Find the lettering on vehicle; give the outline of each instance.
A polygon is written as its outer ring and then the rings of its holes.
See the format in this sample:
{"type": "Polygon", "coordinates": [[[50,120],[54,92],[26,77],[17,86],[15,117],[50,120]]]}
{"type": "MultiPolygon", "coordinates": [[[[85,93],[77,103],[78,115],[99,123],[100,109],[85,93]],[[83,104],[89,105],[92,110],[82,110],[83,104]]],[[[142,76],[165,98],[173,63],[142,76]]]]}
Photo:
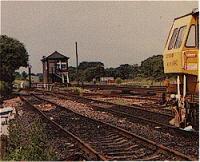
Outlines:
{"type": "Polygon", "coordinates": [[[167,62],[166,65],[169,66],[178,66],[178,60],[172,60],[174,61],[167,62]]]}
{"type": "Polygon", "coordinates": [[[166,58],[173,58],[174,56],[174,54],[172,53],[168,54],[166,54],[166,58]]]}

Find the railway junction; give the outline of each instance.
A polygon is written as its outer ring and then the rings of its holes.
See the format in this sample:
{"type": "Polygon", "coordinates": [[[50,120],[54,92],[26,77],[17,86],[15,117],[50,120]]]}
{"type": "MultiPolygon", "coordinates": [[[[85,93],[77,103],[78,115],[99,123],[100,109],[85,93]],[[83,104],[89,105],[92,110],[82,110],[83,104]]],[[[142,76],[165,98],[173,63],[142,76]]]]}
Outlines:
{"type": "MultiPolygon", "coordinates": [[[[29,123],[33,123],[39,120],[41,125],[45,125],[42,129],[46,135],[47,145],[51,146],[55,152],[55,160],[136,160],[148,161],[165,160],[181,160],[188,161],[198,160],[198,152],[199,134],[197,130],[187,131],[170,125],[169,122],[173,117],[172,112],[165,106],[159,104],[158,96],[156,101],[152,94],[148,96],[146,92],[153,89],[141,88],[132,89],[141,93],[137,96],[125,94],[113,93],[108,94],[108,90],[93,90],[86,89],[82,96],[72,92],[72,88],[58,87],[50,91],[39,88],[35,88],[28,90],[23,90],[19,92],[19,97],[16,98],[18,104],[14,105],[16,112],[16,120],[22,122],[23,127],[27,127],[29,123]],[[118,103],[113,102],[111,98],[117,98],[123,101],[132,98],[129,102],[118,103]],[[141,104],[143,99],[150,105],[145,104],[141,104]],[[107,99],[103,101],[101,98],[107,99]],[[140,101],[138,105],[136,101],[140,101]]],[[[154,93],[159,96],[160,91],[165,87],[155,87],[154,93]]]]}
{"type": "Polygon", "coordinates": [[[123,64],[116,68],[104,68],[103,62],[90,62],[84,61],[79,64],[78,59],[78,51],[77,42],[75,42],[76,59],[77,67],[69,67],[69,57],[57,51],[55,51],[47,56],[42,56],[41,62],[42,68],[42,74],[36,75],[31,72],[32,67],[28,62],[28,54],[23,44],[17,40],[5,35],[0,36],[1,49],[0,86],[0,104],[1,130],[0,134],[1,138],[0,153],[1,160],[32,161],[149,161],[199,161],[199,68],[199,10],[193,9],[191,13],[175,18],[174,20],[165,45],[163,55],[153,56],[141,62],[141,66],[133,65],[123,64]],[[21,67],[28,67],[28,74],[22,72],[21,74],[15,71],[21,67]],[[145,79],[151,82],[147,84],[142,83],[145,79]],[[159,83],[159,85],[153,85],[154,81],[159,83]],[[135,83],[139,77],[139,85],[135,83]],[[127,75],[129,69],[130,74],[127,75]]]}

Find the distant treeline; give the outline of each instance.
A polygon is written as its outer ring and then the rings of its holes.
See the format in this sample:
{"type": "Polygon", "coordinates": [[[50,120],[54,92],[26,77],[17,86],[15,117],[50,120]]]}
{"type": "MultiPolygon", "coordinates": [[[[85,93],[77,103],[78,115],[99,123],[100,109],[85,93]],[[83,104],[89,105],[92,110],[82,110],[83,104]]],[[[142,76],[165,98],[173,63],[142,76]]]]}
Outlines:
{"type": "MultiPolygon", "coordinates": [[[[24,71],[22,72],[21,73],[16,71],[14,74],[16,80],[27,80],[28,78],[28,73],[24,71]]],[[[43,74],[41,73],[36,73],[38,74],[31,73],[31,76],[38,76],[40,81],[44,80],[43,79],[43,74]]]]}
{"type": "Polygon", "coordinates": [[[163,63],[163,56],[161,55],[155,55],[151,57],[150,57],[143,61],[142,61],[140,66],[137,64],[132,65],[126,64],[121,64],[119,67],[115,68],[109,67],[111,68],[104,68],[104,64],[101,62],[85,62],[85,61],[80,63],[78,69],[78,78],[76,78],[77,76],[77,72],[75,67],[70,66],[69,69],[69,75],[70,81],[73,81],[77,79],[80,81],[86,81],[90,82],[94,77],[96,80],[100,80],[100,77],[110,77],[125,79],[133,79],[137,77],[147,78],[156,80],[160,80],[164,78],[165,77],[163,63]]]}

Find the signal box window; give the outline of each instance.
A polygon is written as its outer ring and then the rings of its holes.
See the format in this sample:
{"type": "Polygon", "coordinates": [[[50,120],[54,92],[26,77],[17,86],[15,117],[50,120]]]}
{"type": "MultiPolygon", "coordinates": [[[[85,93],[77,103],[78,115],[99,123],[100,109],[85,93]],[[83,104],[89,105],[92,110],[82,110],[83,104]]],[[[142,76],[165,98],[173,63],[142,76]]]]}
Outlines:
{"type": "Polygon", "coordinates": [[[183,40],[184,35],[186,27],[187,26],[184,26],[180,28],[179,31],[176,41],[176,43],[174,48],[180,48],[181,45],[183,40]]]}
{"type": "Polygon", "coordinates": [[[178,28],[175,28],[173,32],[173,34],[169,43],[168,49],[171,50],[174,46],[178,32],[178,28]]]}
{"type": "Polygon", "coordinates": [[[186,47],[195,47],[196,45],[196,39],[195,38],[196,34],[195,25],[191,25],[187,39],[186,43],[186,47]]]}
{"type": "Polygon", "coordinates": [[[199,24],[197,24],[197,34],[196,32],[197,42],[196,41],[197,44],[198,49],[199,47],[199,24]]]}
{"type": "Polygon", "coordinates": [[[61,67],[63,69],[65,69],[66,68],[66,64],[62,64],[61,67]]]}
{"type": "Polygon", "coordinates": [[[56,69],[60,69],[60,65],[58,64],[56,64],[56,69]]]}

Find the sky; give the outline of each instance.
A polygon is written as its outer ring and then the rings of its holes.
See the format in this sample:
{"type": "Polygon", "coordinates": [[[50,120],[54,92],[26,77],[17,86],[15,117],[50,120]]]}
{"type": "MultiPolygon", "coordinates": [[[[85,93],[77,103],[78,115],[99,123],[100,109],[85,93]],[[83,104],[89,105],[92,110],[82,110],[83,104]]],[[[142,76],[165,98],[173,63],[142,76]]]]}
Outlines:
{"type": "Polygon", "coordinates": [[[154,55],[162,54],[167,37],[174,18],[191,12],[193,8],[198,8],[198,1],[117,1],[83,1],[61,1],[57,2],[53,1],[1,1],[1,34],[3,34],[15,38],[24,43],[29,55],[29,61],[32,66],[32,72],[37,73],[42,72],[42,65],[41,60],[42,56],[47,56],[56,51],[70,58],[69,61],[69,66],[75,66],[76,61],[75,52],[75,42],[78,41],[78,46],[79,62],[84,61],[100,61],[104,63],[105,67],[116,67],[122,64],[139,64],[145,59],[154,55]]]}

